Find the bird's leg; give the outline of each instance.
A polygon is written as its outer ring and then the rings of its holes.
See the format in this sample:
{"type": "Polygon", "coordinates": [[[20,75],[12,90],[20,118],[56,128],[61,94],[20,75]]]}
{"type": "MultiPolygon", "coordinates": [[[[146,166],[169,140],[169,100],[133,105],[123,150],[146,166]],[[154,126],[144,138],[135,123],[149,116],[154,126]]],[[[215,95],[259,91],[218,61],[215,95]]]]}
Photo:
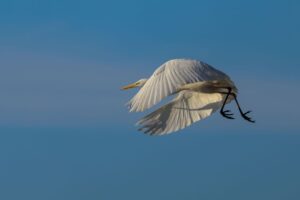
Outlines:
{"type": "Polygon", "coordinates": [[[248,111],[244,113],[241,108],[237,99],[237,98],[236,94],[232,93],[231,93],[234,97],[236,103],[238,107],[240,113],[242,117],[246,120],[250,122],[255,123],[255,121],[251,119],[251,118],[246,115],[248,114],[252,111],[248,111]]]}
{"type": "Polygon", "coordinates": [[[228,93],[227,91],[226,96],[221,109],[220,112],[221,115],[226,118],[230,119],[234,119],[234,117],[232,117],[233,115],[230,110],[225,110],[224,112],[224,108],[226,103],[229,96],[229,95],[233,94],[231,93],[232,89],[230,87],[226,88],[228,89],[228,93]]]}

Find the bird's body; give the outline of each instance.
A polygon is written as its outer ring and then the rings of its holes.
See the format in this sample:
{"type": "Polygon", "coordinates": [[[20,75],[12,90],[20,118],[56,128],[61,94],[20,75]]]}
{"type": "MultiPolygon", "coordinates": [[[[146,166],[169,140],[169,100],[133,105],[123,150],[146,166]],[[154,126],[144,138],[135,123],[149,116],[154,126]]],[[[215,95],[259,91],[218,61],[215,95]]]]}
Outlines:
{"type": "Polygon", "coordinates": [[[177,95],[172,101],[146,116],[137,123],[141,130],[152,135],[161,135],[170,133],[185,128],[193,123],[209,116],[218,109],[222,107],[223,115],[228,118],[232,118],[227,111],[223,111],[224,105],[234,99],[236,100],[237,90],[236,86],[226,74],[201,61],[185,59],[174,59],[165,63],[158,68],[149,79],[142,79],[137,82],[122,88],[127,89],[135,87],[141,87],[138,93],[128,102],[128,106],[131,112],[141,112],[151,107],[159,102],[164,98],[170,95],[177,95]]]}

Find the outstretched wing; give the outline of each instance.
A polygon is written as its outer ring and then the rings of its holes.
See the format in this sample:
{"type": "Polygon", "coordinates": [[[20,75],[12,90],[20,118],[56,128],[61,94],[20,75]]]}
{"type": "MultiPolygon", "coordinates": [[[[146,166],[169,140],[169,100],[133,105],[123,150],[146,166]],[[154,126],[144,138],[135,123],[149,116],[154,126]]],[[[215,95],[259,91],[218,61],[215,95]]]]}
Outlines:
{"type": "Polygon", "coordinates": [[[139,130],[151,135],[162,135],[177,131],[191,125],[193,123],[209,116],[214,112],[221,107],[224,100],[224,95],[219,93],[203,93],[185,90],[180,92],[176,98],[172,101],[146,116],[136,123],[140,126],[139,130]]]}
{"type": "Polygon", "coordinates": [[[145,110],[156,104],[164,98],[176,92],[177,88],[185,84],[192,83],[200,81],[213,80],[219,80],[229,78],[226,74],[217,70],[205,63],[194,60],[180,59],[175,59],[167,62],[158,68],[139,91],[127,104],[130,109],[130,112],[140,112],[145,110]]]}

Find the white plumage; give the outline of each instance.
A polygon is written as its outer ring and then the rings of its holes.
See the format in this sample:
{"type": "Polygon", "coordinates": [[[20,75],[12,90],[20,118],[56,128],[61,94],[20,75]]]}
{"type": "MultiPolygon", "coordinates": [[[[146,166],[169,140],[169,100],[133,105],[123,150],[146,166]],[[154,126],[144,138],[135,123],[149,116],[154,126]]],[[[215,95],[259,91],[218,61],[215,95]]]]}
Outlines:
{"type": "Polygon", "coordinates": [[[223,95],[215,93],[216,94],[207,94],[198,92],[190,91],[181,91],[178,95],[174,100],[148,115],[140,120],[137,124],[141,126],[140,130],[141,130],[152,135],[159,135],[166,134],[177,131],[186,127],[193,123],[205,118],[211,115],[215,111],[222,106],[223,95]]]}
{"type": "Polygon", "coordinates": [[[222,72],[217,70],[205,63],[200,61],[184,59],[176,59],[168,61],[155,70],[153,74],[146,82],[136,95],[132,98],[128,104],[131,112],[140,112],[146,110],[160,101],[164,98],[174,93],[177,88],[185,84],[192,83],[200,81],[217,80],[229,79],[229,77],[222,72]]]}
{"type": "MultiPolygon", "coordinates": [[[[152,135],[161,135],[171,133],[187,127],[193,123],[209,116],[218,109],[222,107],[221,114],[225,117],[232,119],[231,114],[225,112],[229,111],[223,111],[224,105],[236,97],[237,89],[234,84],[226,74],[201,61],[185,59],[174,59],[165,63],[158,68],[149,79],[143,79],[122,88],[127,89],[137,87],[141,87],[138,93],[128,102],[128,106],[131,112],[141,112],[151,107],[159,102],[164,98],[170,95],[177,94],[177,96],[170,102],[144,117],[136,124],[140,126],[139,130],[152,135]]],[[[246,115],[247,120],[252,121],[246,115]]],[[[239,106],[241,114],[242,112],[239,106]]]]}

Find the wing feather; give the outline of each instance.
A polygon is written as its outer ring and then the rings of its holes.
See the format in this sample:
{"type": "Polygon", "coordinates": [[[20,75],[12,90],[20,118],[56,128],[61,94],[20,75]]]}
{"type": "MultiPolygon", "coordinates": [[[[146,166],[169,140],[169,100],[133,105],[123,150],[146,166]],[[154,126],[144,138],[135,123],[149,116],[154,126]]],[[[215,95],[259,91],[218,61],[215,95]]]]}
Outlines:
{"type": "Polygon", "coordinates": [[[224,95],[219,93],[211,93],[211,94],[185,90],[180,92],[176,98],[169,103],[165,105],[141,119],[141,120],[136,124],[140,126],[139,130],[151,135],[161,135],[168,134],[172,132],[177,131],[191,125],[191,124],[203,119],[209,116],[214,112],[221,107],[224,100],[224,95]]]}
{"type": "Polygon", "coordinates": [[[134,97],[127,104],[130,109],[130,112],[140,112],[145,110],[151,107],[159,102],[164,98],[176,92],[177,88],[185,84],[192,83],[200,81],[213,80],[217,80],[229,78],[226,74],[217,70],[205,63],[200,61],[184,59],[174,59],[176,60],[171,60],[165,63],[158,68],[134,97]]]}

